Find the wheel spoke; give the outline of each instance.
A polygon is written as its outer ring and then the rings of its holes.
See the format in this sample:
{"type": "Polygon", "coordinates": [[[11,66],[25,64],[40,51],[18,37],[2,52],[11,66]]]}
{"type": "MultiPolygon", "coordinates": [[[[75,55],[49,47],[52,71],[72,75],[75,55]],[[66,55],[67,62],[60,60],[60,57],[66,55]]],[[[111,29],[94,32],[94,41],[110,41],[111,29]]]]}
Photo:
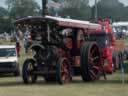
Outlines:
{"type": "Polygon", "coordinates": [[[95,80],[98,78],[96,74],[93,70],[90,70],[91,76],[92,79],[95,80]]]}
{"type": "Polygon", "coordinates": [[[29,64],[28,67],[27,71],[28,75],[28,79],[31,83],[33,79],[33,77],[32,71],[34,70],[33,65],[34,64],[29,64]]]}
{"type": "Polygon", "coordinates": [[[68,83],[70,80],[70,76],[67,74],[65,78],[65,83],[68,83]]]}
{"type": "Polygon", "coordinates": [[[63,82],[64,81],[68,75],[68,70],[67,72],[62,72],[61,74],[63,82]]]}
{"type": "Polygon", "coordinates": [[[34,69],[32,64],[29,64],[27,70],[28,74],[31,74],[34,69]]]}
{"type": "Polygon", "coordinates": [[[61,75],[62,80],[65,81],[65,74],[63,72],[61,75]]]}
{"type": "Polygon", "coordinates": [[[64,83],[67,83],[69,80],[69,75],[67,74],[62,74],[62,81],[63,79],[64,83]]]}
{"type": "Polygon", "coordinates": [[[64,60],[62,63],[61,68],[61,79],[63,82],[64,83],[68,83],[70,81],[70,77],[69,64],[68,62],[64,60]]]}
{"type": "Polygon", "coordinates": [[[89,58],[89,63],[91,66],[95,65],[95,63],[92,58],[89,58]]]}
{"type": "Polygon", "coordinates": [[[99,56],[96,56],[91,59],[94,61],[96,60],[99,59],[99,56]]]}
{"type": "Polygon", "coordinates": [[[92,50],[90,54],[91,56],[91,58],[96,50],[96,48],[92,50]]]}
{"type": "Polygon", "coordinates": [[[98,70],[99,70],[101,69],[97,66],[93,66],[92,68],[98,70]]]}
{"type": "Polygon", "coordinates": [[[66,73],[67,74],[68,73],[68,69],[64,67],[62,68],[61,69],[61,73],[66,73]]]}

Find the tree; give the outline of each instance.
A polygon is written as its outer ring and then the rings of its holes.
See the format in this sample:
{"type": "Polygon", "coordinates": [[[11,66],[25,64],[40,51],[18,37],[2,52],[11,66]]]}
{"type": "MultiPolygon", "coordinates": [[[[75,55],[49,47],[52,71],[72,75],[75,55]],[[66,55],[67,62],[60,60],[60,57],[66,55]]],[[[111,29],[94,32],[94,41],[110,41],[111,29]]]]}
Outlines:
{"type": "Polygon", "coordinates": [[[10,17],[16,19],[14,18],[19,18],[29,16],[39,15],[40,8],[38,4],[36,4],[38,3],[34,1],[36,0],[6,0],[6,4],[8,5],[8,8],[10,12],[10,17]]]}
{"type": "Polygon", "coordinates": [[[8,16],[8,12],[5,8],[1,7],[0,8],[0,18],[8,16]]]}
{"type": "MultiPolygon", "coordinates": [[[[98,17],[101,18],[111,18],[117,20],[121,20],[123,17],[124,12],[125,8],[123,4],[118,1],[120,0],[100,0],[100,3],[99,1],[97,5],[98,9],[98,17]]],[[[92,12],[92,16],[94,19],[94,8],[95,8],[93,5],[92,12]]]]}
{"type": "Polygon", "coordinates": [[[87,6],[89,2],[89,0],[61,0],[66,3],[63,3],[66,5],[63,5],[69,8],[73,7],[74,8],[75,7],[79,8],[83,5],[87,6]]]}
{"type": "Polygon", "coordinates": [[[10,33],[11,30],[13,30],[13,24],[11,23],[11,19],[9,18],[0,18],[0,33],[6,32],[10,33]]]}
{"type": "Polygon", "coordinates": [[[73,18],[74,19],[78,19],[82,20],[89,19],[91,14],[89,13],[91,13],[90,8],[88,4],[89,0],[56,0],[61,4],[61,8],[58,10],[58,14],[63,17],[68,17],[66,16],[73,18]]]}
{"type": "MultiPolygon", "coordinates": [[[[128,6],[127,6],[122,10],[121,11],[121,20],[124,21],[128,21],[128,6]]],[[[119,13],[120,15],[120,12],[119,13]]]]}
{"type": "Polygon", "coordinates": [[[8,12],[5,8],[1,7],[0,8],[0,33],[5,32],[9,32],[12,28],[11,20],[10,19],[8,15],[10,14],[8,12]]]}

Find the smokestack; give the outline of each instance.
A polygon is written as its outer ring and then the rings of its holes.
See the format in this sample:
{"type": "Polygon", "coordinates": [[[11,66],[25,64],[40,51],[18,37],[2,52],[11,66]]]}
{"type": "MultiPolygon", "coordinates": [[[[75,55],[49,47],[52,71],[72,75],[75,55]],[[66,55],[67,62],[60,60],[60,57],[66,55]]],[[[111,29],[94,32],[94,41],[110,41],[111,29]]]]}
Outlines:
{"type": "Polygon", "coordinates": [[[97,0],[95,0],[95,17],[94,15],[96,21],[98,19],[98,15],[97,12],[98,14],[97,5],[97,0]]]}
{"type": "Polygon", "coordinates": [[[45,17],[43,16],[48,15],[48,10],[47,6],[48,0],[42,0],[42,16],[45,17]]]}

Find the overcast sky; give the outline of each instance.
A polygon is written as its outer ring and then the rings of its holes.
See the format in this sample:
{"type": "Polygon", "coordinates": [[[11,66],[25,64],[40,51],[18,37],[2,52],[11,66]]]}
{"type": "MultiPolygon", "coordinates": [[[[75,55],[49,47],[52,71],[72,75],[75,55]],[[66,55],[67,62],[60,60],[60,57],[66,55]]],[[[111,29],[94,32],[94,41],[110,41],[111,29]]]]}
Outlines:
{"type": "MultiPolygon", "coordinates": [[[[0,6],[5,7],[5,3],[4,5],[5,1],[6,0],[0,0],[0,6]]],[[[127,6],[128,4],[128,0],[118,0],[123,3],[127,6]]],[[[90,5],[93,5],[95,0],[88,0],[90,1],[90,5]]],[[[41,1],[43,0],[36,0],[40,5],[41,3],[41,1]]]]}

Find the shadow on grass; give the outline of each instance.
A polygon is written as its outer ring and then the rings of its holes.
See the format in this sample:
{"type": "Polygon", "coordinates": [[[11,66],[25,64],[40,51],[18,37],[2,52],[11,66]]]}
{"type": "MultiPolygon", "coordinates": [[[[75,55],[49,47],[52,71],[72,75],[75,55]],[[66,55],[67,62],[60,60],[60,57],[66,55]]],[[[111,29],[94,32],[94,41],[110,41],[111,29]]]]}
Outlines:
{"type": "MultiPolygon", "coordinates": [[[[40,79],[36,82],[38,83],[32,84],[24,84],[21,77],[16,77],[16,78],[12,76],[8,75],[1,75],[0,73],[0,80],[1,78],[0,83],[0,87],[10,87],[25,86],[56,86],[60,85],[56,82],[45,82],[44,80],[40,79]],[[2,80],[3,78],[3,82],[2,80]],[[11,79],[12,78],[14,79],[11,79]]],[[[82,84],[86,84],[84,85],[89,84],[97,84],[95,85],[100,84],[122,84],[122,80],[121,79],[115,80],[116,79],[110,80],[105,80],[103,79],[95,81],[87,82],[83,82],[81,78],[80,77],[77,79],[72,79],[74,80],[70,83],[70,85],[74,85],[77,84],[75,85],[80,84],[81,85],[82,84]]],[[[125,74],[128,75],[128,64],[125,64],[125,74]]],[[[125,80],[125,84],[128,84],[128,80],[125,80]]],[[[69,84],[65,84],[68,85],[69,85],[69,84]]]]}
{"type": "Polygon", "coordinates": [[[21,77],[15,77],[17,78],[13,77],[12,76],[12,81],[10,76],[8,76],[8,77],[4,75],[2,76],[0,76],[1,80],[0,81],[0,87],[26,87],[24,86],[28,87],[31,86],[29,87],[34,86],[54,86],[61,85],[56,82],[47,82],[45,81],[41,78],[39,78],[39,81],[38,79],[36,83],[32,83],[26,84],[24,83],[21,77]],[[2,81],[2,79],[3,79],[3,80],[2,81]]]}
{"type": "MultiPolygon", "coordinates": [[[[3,82],[5,81],[1,82],[0,83],[0,87],[17,87],[22,86],[20,87],[24,86],[28,87],[31,86],[29,87],[34,86],[64,86],[62,85],[61,85],[56,82],[46,82],[43,80],[37,81],[37,83],[33,84],[24,84],[22,80],[20,81],[7,81],[3,82]]],[[[79,85],[83,84],[81,85],[85,84],[83,85],[90,84],[99,85],[104,84],[102,85],[109,84],[122,84],[122,81],[120,80],[103,80],[88,82],[84,82],[81,80],[74,80],[70,83],[65,85],[74,85],[81,84],[79,85]]],[[[124,84],[128,84],[128,79],[127,81],[126,79],[124,84]]]]}
{"type": "Polygon", "coordinates": [[[53,86],[58,85],[60,85],[54,82],[48,83],[47,83],[44,81],[37,81],[37,83],[31,84],[33,83],[28,84],[24,84],[23,81],[8,81],[4,82],[0,82],[0,87],[17,87],[22,86],[20,87],[24,86],[28,87],[26,86],[39,86],[37,85],[44,86],[50,86],[55,85],[53,86]]]}
{"type": "MultiPolygon", "coordinates": [[[[99,84],[123,84],[123,81],[121,80],[101,80],[95,83],[99,84]]],[[[128,80],[126,80],[125,79],[124,84],[128,84],[128,80]]]]}
{"type": "MultiPolygon", "coordinates": [[[[84,82],[81,80],[82,81],[78,80],[74,80],[73,83],[76,84],[122,84],[122,80],[101,80],[88,82],[84,82]]],[[[124,84],[128,84],[128,80],[126,80],[125,79],[124,84]]]]}
{"type": "Polygon", "coordinates": [[[0,87],[13,87],[25,85],[21,82],[19,81],[10,81],[8,82],[0,82],[0,87]]]}

